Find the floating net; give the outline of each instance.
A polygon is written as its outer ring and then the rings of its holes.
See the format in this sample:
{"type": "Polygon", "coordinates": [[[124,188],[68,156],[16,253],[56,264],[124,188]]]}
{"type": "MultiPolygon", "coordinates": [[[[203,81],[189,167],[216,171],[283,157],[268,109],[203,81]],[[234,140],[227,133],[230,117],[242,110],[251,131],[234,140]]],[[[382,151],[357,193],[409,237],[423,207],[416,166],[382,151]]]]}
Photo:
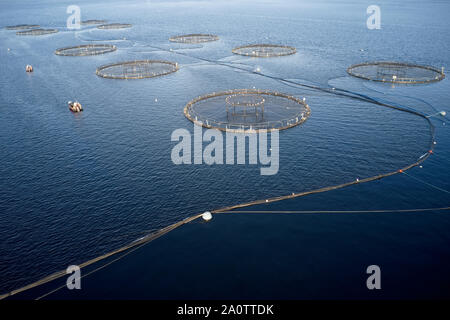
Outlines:
{"type": "Polygon", "coordinates": [[[118,29],[129,28],[133,26],[130,24],[116,23],[113,23],[109,24],[103,24],[96,27],[99,29],[118,29]]]}
{"type": "Polygon", "coordinates": [[[89,44],[87,45],[82,45],[57,49],[55,52],[56,55],[67,56],[87,56],[104,54],[106,53],[115,51],[117,49],[116,46],[107,44],[89,44]]]}
{"type": "Polygon", "coordinates": [[[219,37],[215,35],[209,34],[189,34],[185,35],[182,35],[176,36],[169,38],[169,41],[173,42],[184,43],[193,43],[193,44],[197,43],[201,43],[215,41],[219,40],[219,37]]]}
{"type": "Polygon", "coordinates": [[[108,21],[104,20],[97,20],[93,19],[95,20],[86,20],[81,22],[81,24],[86,25],[104,24],[108,21]]]}
{"type": "Polygon", "coordinates": [[[59,31],[56,29],[33,29],[29,30],[21,31],[16,32],[17,35],[32,36],[46,35],[49,34],[57,33],[59,31]]]}
{"type": "Polygon", "coordinates": [[[363,63],[350,66],[347,70],[347,73],[351,75],[362,79],[374,81],[394,83],[412,84],[419,83],[426,83],[439,81],[445,78],[444,69],[439,70],[439,69],[429,66],[425,66],[405,63],[391,62],[370,62],[368,63],[363,63]]]}
{"type": "Polygon", "coordinates": [[[253,89],[241,89],[213,93],[198,97],[189,102],[184,109],[184,114],[188,119],[197,124],[205,127],[218,129],[223,131],[240,132],[248,131],[252,132],[278,130],[286,129],[301,124],[307,119],[310,114],[310,109],[305,101],[282,93],[253,89]]]}
{"type": "Polygon", "coordinates": [[[22,25],[7,26],[6,29],[9,30],[22,30],[27,29],[38,28],[41,26],[39,25],[34,25],[24,24],[20,24],[22,25]]]}
{"type": "Polygon", "coordinates": [[[96,74],[101,77],[115,79],[137,79],[150,78],[169,74],[178,71],[178,64],[172,62],[161,60],[141,60],[139,61],[131,61],[105,65],[100,67],[96,69],[96,74]]]}
{"type": "Polygon", "coordinates": [[[259,57],[271,57],[291,55],[296,53],[296,48],[288,46],[277,45],[265,44],[256,44],[254,45],[249,45],[245,46],[237,47],[232,50],[233,53],[246,56],[259,57]]]}

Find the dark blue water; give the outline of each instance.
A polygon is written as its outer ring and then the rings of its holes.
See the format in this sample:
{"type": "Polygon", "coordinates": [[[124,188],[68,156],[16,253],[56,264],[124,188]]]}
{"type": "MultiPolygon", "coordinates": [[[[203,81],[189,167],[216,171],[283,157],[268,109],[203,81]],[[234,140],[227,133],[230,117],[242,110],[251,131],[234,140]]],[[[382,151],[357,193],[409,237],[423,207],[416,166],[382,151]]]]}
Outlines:
{"type": "MultiPolygon", "coordinates": [[[[271,79],[199,60],[195,57],[259,68],[264,73],[302,82],[343,88],[401,104],[427,114],[449,109],[450,93],[448,80],[425,86],[392,87],[370,83],[348,77],[345,70],[350,64],[372,60],[395,60],[449,67],[450,28],[446,17],[450,4],[440,1],[394,3],[382,0],[382,30],[366,29],[366,2],[350,1],[338,4],[328,1],[244,3],[216,2],[79,2],[83,19],[106,19],[112,22],[133,23],[133,29],[101,30],[89,27],[73,32],[65,29],[67,2],[45,2],[1,3],[1,20],[4,25],[33,23],[61,29],[59,33],[40,37],[17,37],[13,31],[0,30],[0,161],[0,288],[2,292],[27,284],[71,264],[77,264],[128,243],[148,233],[205,210],[257,199],[313,189],[389,172],[412,163],[428,150],[430,138],[427,122],[420,117],[371,104],[290,86],[271,79]],[[312,114],[305,124],[280,133],[280,170],[276,176],[259,176],[259,166],[199,165],[175,166],[171,160],[171,132],[179,127],[193,131],[192,124],[182,115],[183,105],[196,96],[220,90],[254,87],[279,91],[308,99],[312,114]],[[124,81],[103,79],[94,75],[97,66],[111,62],[136,59],[163,59],[178,62],[182,69],[168,76],[146,80],[124,81]],[[231,55],[231,47],[261,41],[296,46],[297,55],[275,59],[252,59],[231,55]],[[53,54],[55,48],[100,41],[117,45],[117,52],[93,57],[61,57],[53,54]],[[222,40],[200,46],[171,44],[166,40],[172,35],[197,32],[218,34],[222,40]],[[67,110],[66,101],[76,99],[86,108],[82,115],[73,115],[67,110]],[[35,66],[34,74],[24,73],[26,63],[35,66]],[[156,48],[175,49],[188,55],[180,55],[156,48]]],[[[262,226],[251,233],[256,239],[270,228],[277,238],[291,239],[273,243],[269,240],[259,249],[269,253],[292,242],[307,244],[312,252],[335,250],[329,245],[338,239],[347,239],[342,248],[365,242],[363,229],[372,231],[367,250],[380,252],[378,257],[392,263],[390,256],[385,256],[387,226],[402,227],[402,231],[388,233],[400,249],[433,250],[433,264],[428,257],[405,255],[404,264],[425,264],[429,271],[450,266],[448,229],[450,218],[445,214],[434,217],[399,214],[395,218],[371,216],[321,217],[318,222],[300,217],[285,219],[270,215],[259,222],[262,226]],[[424,233],[407,232],[422,228],[424,233]],[[308,226],[308,232],[300,230],[302,225],[308,226]]],[[[366,192],[328,193],[306,206],[301,198],[264,207],[263,210],[285,209],[394,209],[449,206],[449,195],[404,176],[364,185],[366,192]]],[[[411,171],[411,175],[444,189],[450,189],[448,125],[436,118],[436,153],[420,167],[411,171]]],[[[232,239],[225,255],[231,259],[248,237],[246,231],[255,217],[238,218],[227,216],[226,238],[232,239]]],[[[325,261],[315,260],[309,265],[323,272],[342,259],[325,253],[325,261]]],[[[265,255],[252,255],[247,266],[264,264],[265,255]]],[[[361,260],[361,253],[345,255],[348,262],[361,260]]],[[[303,261],[298,255],[290,263],[281,263],[284,269],[303,261]]],[[[220,221],[208,228],[223,229],[220,221]]]]}

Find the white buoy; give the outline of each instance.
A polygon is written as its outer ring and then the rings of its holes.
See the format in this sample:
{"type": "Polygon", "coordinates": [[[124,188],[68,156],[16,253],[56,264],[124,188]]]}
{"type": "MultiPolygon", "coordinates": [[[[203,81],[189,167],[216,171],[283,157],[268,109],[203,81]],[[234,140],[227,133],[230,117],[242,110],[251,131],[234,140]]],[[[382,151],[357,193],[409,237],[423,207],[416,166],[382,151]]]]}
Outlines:
{"type": "Polygon", "coordinates": [[[440,115],[445,116],[446,116],[446,112],[444,111],[442,111],[441,110],[440,115]]]}
{"type": "Polygon", "coordinates": [[[419,168],[423,168],[422,164],[421,166],[420,164],[419,168]]]}
{"type": "Polygon", "coordinates": [[[202,216],[203,220],[208,221],[210,221],[212,219],[212,215],[211,212],[207,211],[203,213],[202,216]]]}
{"type": "Polygon", "coordinates": [[[359,182],[359,178],[357,178],[356,181],[359,182]]]}
{"type": "Polygon", "coordinates": [[[155,98],[155,102],[158,102],[158,100],[159,99],[155,98]]]}
{"type": "Polygon", "coordinates": [[[260,67],[256,67],[255,72],[261,73],[259,72],[261,71],[260,67]]]}

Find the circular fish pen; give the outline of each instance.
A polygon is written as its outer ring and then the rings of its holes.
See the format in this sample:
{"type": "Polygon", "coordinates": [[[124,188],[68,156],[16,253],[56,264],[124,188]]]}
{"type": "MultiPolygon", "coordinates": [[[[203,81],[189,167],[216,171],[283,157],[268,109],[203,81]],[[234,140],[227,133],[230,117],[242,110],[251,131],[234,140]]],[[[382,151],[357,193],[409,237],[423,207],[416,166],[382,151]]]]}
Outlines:
{"type": "Polygon", "coordinates": [[[116,23],[112,23],[110,24],[103,24],[96,27],[99,29],[118,29],[131,28],[132,26],[132,24],[116,23]]]}
{"type": "Polygon", "coordinates": [[[235,54],[246,56],[257,57],[270,57],[285,56],[294,54],[297,52],[296,48],[289,46],[276,45],[268,44],[256,44],[254,45],[248,45],[234,48],[232,51],[235,54]]]}
{"type": "Polygon", "coordinates": [[[27,29],[40,28],[40,25],[22,24],[21,25],[7,26],[6,27],[7,30],[23,30],[27,29]]]}
{"type": "Polygon", "coordinates": [[[106,20],[98,20],[92,19],[90,20],[86,20],[81,22],[82,25],[89,25],[104,24],[108,21],[106,20]]]}
{"type": "Polygon", "coordinates": [[[56,29],[32,29],[30,30],[20,31],[16,32],[16,35],[27,36],[35,36],[44,35],[56,33],[59,31],[56,29]]]}
{"type": "Polygon", "coordinates": [[[439,69],[433,67],[414,64],[394,62],[367,62],[369,63],[364,63],[352,65],[347,69],[347,73],[352,76],[366,80],[381,82],[405,84],[420,84],[440,81],[445,78],[444,69],[439,70],[439,69]]]}
{"type": "Polygon", "coordinates": [[[82,45],[62,48],[56,49],[55,52],[56,55],[65,56],[87,56],[98,55],[108,53],[117,50],[116,46],[107,44],[89,44],[87,45],[82,45]]]}
{"type": "Polygon", "coordinates": [[[172,42],[183,43],[195,44],[199,43],[210,42],[219,40],[219,38],[217,35],[207,34],[186,34],[188,35],[183,35],[175,36],[168,39],[172,42]]]}
{"type": "Polygon", "coordinates": [[[208,128],[218,129],[223,131],[238,132],[255,132],[277,130],[281,130],[296,126],[306,121],[310,114],[310,108],[306,103],[305,99],[301,99],[281,93],[263,90],[253,89],[239,89],[220,92],[216,92],[193,99],[185,106],[184,111],[185,116],[191,121],[198,125],[208,128]]]}
{"type": "Polygon", "coordinates": [[[177,63],[163,60],[140,60],[138,61],[132,61],[122,62],[100,66],[96,71],[97,75],[104,78],[117,79],[138,79],[149,78],[166,75],[175,72],[179,69],[177,63]]]}

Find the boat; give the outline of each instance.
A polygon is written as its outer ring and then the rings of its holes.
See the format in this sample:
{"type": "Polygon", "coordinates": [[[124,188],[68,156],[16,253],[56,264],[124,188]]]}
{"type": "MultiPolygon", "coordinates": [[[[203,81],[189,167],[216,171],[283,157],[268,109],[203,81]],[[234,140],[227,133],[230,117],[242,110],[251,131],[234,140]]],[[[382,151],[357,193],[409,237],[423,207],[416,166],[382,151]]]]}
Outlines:
{"type": "Polygon", "coordinates": [[[77,101],[74,102],[70,101],[68,102],[69,110],[75,113],[82,112],[83,110],[83,108],[81,104],[77,101]]]}
{"type": "Polygon", "coordinates": [[[33,67],[31,65],[27,65],[26,68],[26,72],[33,72],[33,67]]]}

